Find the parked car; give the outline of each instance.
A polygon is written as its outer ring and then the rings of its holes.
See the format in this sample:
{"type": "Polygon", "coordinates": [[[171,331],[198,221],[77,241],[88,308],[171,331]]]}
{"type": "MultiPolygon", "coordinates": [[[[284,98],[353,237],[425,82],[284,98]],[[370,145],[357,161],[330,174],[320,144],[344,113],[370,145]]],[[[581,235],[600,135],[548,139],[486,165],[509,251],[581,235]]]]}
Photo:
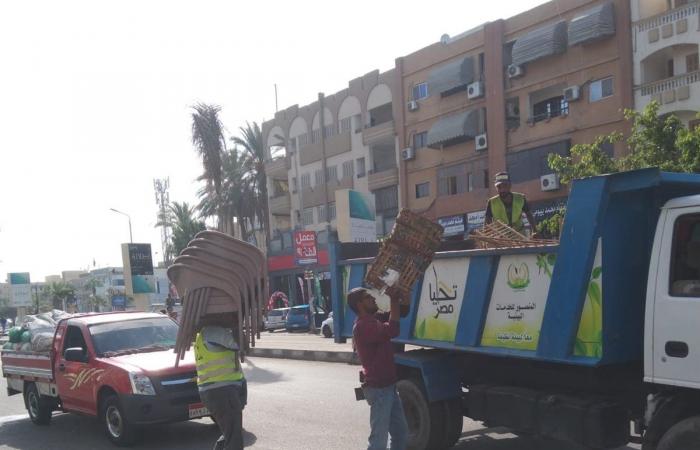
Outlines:
{"type": "Polygon", "coordinates": [[[327,338],[331,338],[333,335],[333,312],[331,311],[328,315],[328,317],[322,322],[321,331],[323,336],[327,338]]]}
{"type": "Polygon", "coordinates": [[[287,317],[290,308],[277,308],[269,311],[265,319],[264,324],[265,329],[271,332],[278,329],[284,329],[286,325],[287,317]]]}
{"type": "MultiPolygon", "coordinates": [[[[287,331],[305,330],[309,330],[309,305],[301,305],[290,308],[287,317],[286,325],[285,327],[287,331]]],[[[326,318],[326,314],[324,310],[320,308],[316,308],[315,317],[315,324],[317,328],[321,326],[321,322],[326,318]]]]}

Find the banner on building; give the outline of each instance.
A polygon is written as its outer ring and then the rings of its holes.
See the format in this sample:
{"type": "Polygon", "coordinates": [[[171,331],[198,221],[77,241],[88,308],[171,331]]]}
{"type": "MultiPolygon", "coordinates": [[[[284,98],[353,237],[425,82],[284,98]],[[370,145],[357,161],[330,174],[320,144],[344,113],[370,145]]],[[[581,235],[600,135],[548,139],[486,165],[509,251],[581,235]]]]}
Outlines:
{"type": "Polygon", "coordinates": [[[375,208],[375,200],[373,194],[364,193],[348,189],[344,189],[335,191],[336,219],[337,223],[338,237],[341,242],[376,242],[377,238],[377,230],[375,208]]]}
{"type": "Polygon", "coordinates": [[[457,215],[438,218],[438,223],[443,227],[444,231],[443,236],[446,237],[461,235],[465,234],[465,217],[462,213],[462,215],[457,215]]]}
{"type": "Polygon", "coordinates": [[[124,266],[124,275],[126,291],[127,295],[140,294],[149,294],[155,292],[155,279],[153,275],[153,263],[150,244],[131,244],[122,244],[122,255],[124,266]]]}
{"type": "Polygon", "coordinates": [[[10,306],[15,307],[24,307],[32,305],[30,275],[29,273],[24,272],[22,273],[8,273],[8,279],[10,286],[10,306]]]}
{"type": "Polygon", "coordinates": [[[467,233],[470,233],[472,230],[482,228],[484,224],[485,220],[485,210],[481,211],[473,212],[467,214],[467,233]]]}
{"type": "Polygon", "coordinates": [[[309,265],[318,263],[318,255],[316,241],[316,232],[312,231],[294,231],[294,238],[295,258],[297,265],[309,265]]]}

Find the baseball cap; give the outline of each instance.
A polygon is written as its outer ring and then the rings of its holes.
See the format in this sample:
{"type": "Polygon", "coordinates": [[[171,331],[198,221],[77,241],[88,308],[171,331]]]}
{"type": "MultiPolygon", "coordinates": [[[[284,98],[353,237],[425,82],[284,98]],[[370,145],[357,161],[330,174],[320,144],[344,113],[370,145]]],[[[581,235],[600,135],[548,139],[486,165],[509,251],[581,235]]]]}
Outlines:
{"type": "Polygon", "coordinates": [[[497,186],[500,184],[505,183],[510,183],[510,177],[508,173],[509,172],[500,172],[495,175],[494,180],[494,185],[497,186]]]}
{"type": "Polygon", "coordinates": [[[363,299],[365,295],[369,294],[369,292],[366,288],[362,287],[356,287],[349,291],[347,295],[347,302],[349,307],[354,311],[356,311],[356,304],[363,299]]]}

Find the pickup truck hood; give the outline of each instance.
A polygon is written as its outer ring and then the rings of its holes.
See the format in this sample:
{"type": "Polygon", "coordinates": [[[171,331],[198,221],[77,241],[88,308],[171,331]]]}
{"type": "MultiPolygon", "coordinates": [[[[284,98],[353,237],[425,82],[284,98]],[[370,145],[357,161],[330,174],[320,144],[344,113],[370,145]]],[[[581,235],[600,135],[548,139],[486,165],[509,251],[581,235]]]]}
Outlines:
{"type": "Polygon", "coordinates": [[[138,353],[113,357],[105,360],[119,366],[128,371],[139,371],[147,374],[158,375],[169,373],[189,372],[195,370],[195,361],[193,352],[189,351],[185,354],[185,358],[180,361],[178,368],[175,368],[175,364],[176,356],[172,350],[138,353]]]}

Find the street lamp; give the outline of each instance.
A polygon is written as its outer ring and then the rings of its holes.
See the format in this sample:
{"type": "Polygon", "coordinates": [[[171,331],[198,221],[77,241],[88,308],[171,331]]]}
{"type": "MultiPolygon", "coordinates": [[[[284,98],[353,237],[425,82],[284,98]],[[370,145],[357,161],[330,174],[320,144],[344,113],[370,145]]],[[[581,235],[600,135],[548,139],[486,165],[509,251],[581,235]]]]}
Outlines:
{"type": "Polygon", "coordinates": [[[116,213],[121,214],[127,217],[128,219],[129,228],[130,238],[130,243],[133,243],[132,230],[131,224],[131,220],[129,215],[121,211],[117,210],[113,208],[110,208],[110,210],[116,213]]]}

